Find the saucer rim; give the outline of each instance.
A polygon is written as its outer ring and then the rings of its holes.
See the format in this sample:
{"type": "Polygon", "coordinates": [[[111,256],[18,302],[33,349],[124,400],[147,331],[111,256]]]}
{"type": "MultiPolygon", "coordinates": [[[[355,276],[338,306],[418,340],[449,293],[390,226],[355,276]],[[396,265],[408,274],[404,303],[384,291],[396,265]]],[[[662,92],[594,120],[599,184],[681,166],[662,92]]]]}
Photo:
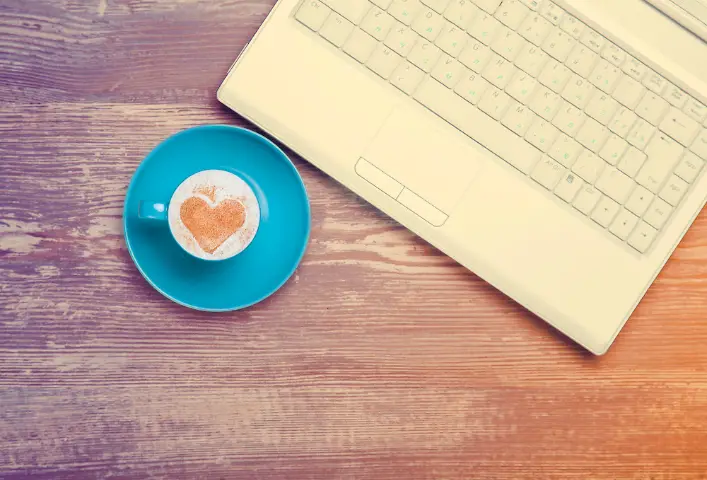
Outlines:
{"type": "Polygon", "coordinates": [[[128,187],[126,191],[123,206],[123,237],[132,261],[144,279],[157,291],[166,298],[175,303],[193,310],[207,312],[218,313],[242,310],[264,301],[282,288],[292,276],[300,265],[309,245],[311,230],[311,207],[308,193],[302,177],[290,158],[272,141],[259,133],[243,127],[224,124],[207,124],[187,128],[165,138],[146,155],[133,173],[128,187]],[[302,246],[295,260],[287,273],[283,276],[282,280],[271,289],[267,289],[263,294],[252,301],[225,308],[207,308],[185,302],[167,293],[154,282],[145,272],[136,258],[128,234],[128,199],[135,184],[134,180],[152,157],[156,155],[168,144],[187,134],[199,130],[225,130],[237,134],[242,134],[252,137],[257,141],[263,143],[276,153],[285,163],[292,172],[300,185],[304,199],[306,222],[302,246]]]}

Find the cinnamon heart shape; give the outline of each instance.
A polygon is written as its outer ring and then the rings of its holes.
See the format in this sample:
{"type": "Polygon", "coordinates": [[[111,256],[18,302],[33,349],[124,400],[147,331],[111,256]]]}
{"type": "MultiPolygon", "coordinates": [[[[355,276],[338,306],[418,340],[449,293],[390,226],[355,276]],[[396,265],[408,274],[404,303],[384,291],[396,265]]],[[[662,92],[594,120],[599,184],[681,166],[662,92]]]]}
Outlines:
{"type": "Polygon", "coordinates": [[[244,205],[236,200],[228,199],[215,206],[211,206],[204,199],[197,197],[190,197],[180,206],[180,214],[181,220],[194,237],[203,250],[211,254],[244,225],[246,214],[244,205]]]}

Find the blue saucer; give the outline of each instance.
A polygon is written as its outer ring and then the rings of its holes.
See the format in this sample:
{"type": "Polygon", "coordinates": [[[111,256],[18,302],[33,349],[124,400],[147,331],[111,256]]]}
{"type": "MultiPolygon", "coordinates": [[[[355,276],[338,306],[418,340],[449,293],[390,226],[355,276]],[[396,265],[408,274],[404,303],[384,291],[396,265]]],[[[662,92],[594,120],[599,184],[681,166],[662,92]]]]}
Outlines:
{"type": "Polygon", "coordinates": [[[124,209],[124,234],[128,249],[138,269],[151,285],[168,298],[187,307],[207,311],[229,311],[243,308],[259,302],[277,291],[293,273],[304,255],[310,232],[310,208],[306,190],[296,169],[285,154],[269,140],[249,130],[223,125],[194,127],[168,138],[149,154],[135,172],[127,192],[124,209]],[[167,222],[153,222],[137,219],[138,203],[143,200],[167,203],[180,183],[193,174],[205,169],[219,169],[233,172],[246,181],[255,193],[260,205],[261,219],[257,233],[251,244],[240,254],[230,259],[218,262],[209,262],[197,259],[182,249],[172,237],[167,222]]]}

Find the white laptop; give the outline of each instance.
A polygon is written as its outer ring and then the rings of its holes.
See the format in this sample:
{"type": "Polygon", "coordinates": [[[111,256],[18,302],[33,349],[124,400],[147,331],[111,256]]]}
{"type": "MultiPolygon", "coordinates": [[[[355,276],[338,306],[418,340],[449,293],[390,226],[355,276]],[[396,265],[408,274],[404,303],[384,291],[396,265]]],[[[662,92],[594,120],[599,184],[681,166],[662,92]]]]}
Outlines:
{"type": "Polygon", "coordinates": [[[595,354],[605,353],[705,203],[707,186],[707,44],[642,0],[292,0],[280,0],[233,66],[218,93],[219,100],[303,156],[312,163],[595,354]]]}

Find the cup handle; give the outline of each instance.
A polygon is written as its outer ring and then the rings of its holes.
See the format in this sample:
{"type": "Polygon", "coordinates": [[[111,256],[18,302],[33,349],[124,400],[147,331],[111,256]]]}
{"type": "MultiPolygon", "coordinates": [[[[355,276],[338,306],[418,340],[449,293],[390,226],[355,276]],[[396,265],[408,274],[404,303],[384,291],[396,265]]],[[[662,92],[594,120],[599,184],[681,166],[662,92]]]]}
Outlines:
{"type": "Polygon", "coordinates": [[[138,218],[142,219],[163,221],[167,220],[167,205],[163,203],[158,202],[146,201],[141,201],[138,206],[138,218]]]}

